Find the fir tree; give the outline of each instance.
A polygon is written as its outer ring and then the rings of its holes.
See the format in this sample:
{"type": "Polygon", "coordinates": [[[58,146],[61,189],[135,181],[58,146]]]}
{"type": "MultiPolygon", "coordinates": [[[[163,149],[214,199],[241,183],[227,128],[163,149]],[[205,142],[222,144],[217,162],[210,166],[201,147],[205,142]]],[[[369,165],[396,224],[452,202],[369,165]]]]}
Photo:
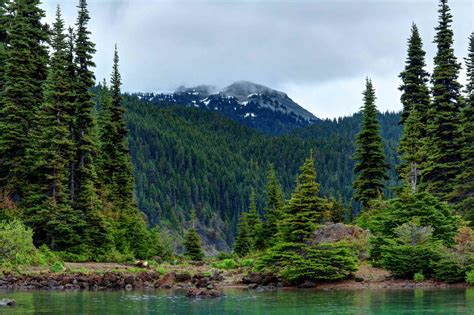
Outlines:
{"type": "Polygon", "coordinates": [[[461,118],[459,144],[461,148],[461,168],[462,172],[456,177],[455,189],[450,198],[456,202],[456,206],[470,221],[474,225],[474,33],[470,33],[468,55],[465,60],[466,64],[467,80],[465,105],[461,114],[461,118]]]}
{"type": "Polygon", "coordinates": [[[412,193],[417,193],[420,175],[420,166],[422,162],[424,139],[422,135],[423,126],[420,119],[417,109],[412,109],[408,116],[408,117],[404,124],[402,139],[400,140],[399,151],[401,162],[398,168],[400,176],[404,181],[405,187],[409,189],[412,193]]]}
{"type": "Polygon", "coordinates": [[[192,215],[192,226],[188,230],[185,236],[184,244],[185,248],[184,255],[191,259],[196,261],[200,261],[204,258],[204,254],[201,247],[201,240],[199,236],[195,227],[196,225],[196,214],[193,208],[192,215]]]}
{"type": "Polygon", "coordinates": [[[267,176],[266,198],[265,219],[262,225],[259,244],[261,244],[261,248],[265,248],[273,245],[278,233],[279,223],[282,219],[284,204],[283,194],[282,189],[278,181],[274,167],[270,164],[267,176]]]}
{"type": "Polygon", "coordinates": [[[249,227],[247,219],[247,213],[242,212],[239,219],[236,236],[234,244],[234,252],[240,257],[244,257],[249,253],[252,248],[252,239],[251,239],[249,227]]]}
{"type": "Polygon", "coordinates": [[[95,141],[96,123],[93,112],[95,108],[90,90],[94,85],[94,75],[91,69],[95,65],[91,57],[95,51],[95,45],[89,40],[90,32],[86,27],[90,19],[86,0],[79,0],[79,11],[76,25],[77,31],[75,38],[75,47],[76,81],[74,98],[76,107],[76,115],[74,127],[74,137],[76,148],[74,171],[74,192],[72,205],[74,209],[83,213],[87,226],[84,230],[84,237],[91,250],[98,250],[105,252],[111,245],[110,225],[100,212],[100,206],[96,188],[97,182],[96,165],[97,149],[98,145],[95,141]]]}
{"type": "Polygon", "coordinates": [[[48,60],[48,54],[45,45],[48,36],[45,25],[41,21],[45,14],[39,6],[40,0],[18,0],[9,3],[9,9],[12,15],[7,27],[8,41],[4,71],[2,106],[0,106],[0,204],[8,207],[21,201],[24,196],[24,190],[28,181],[29,163],[26,158],[26,149],[29,145],[30,133],[35,124],[35,115],[37,109],[43,101],[43,86],[46,76],[46,67],[48,60]]]}
{"type": "Polygon", "coordinates": [[[4,65],[6,61],[7,32],[8,22],[9,17],[7,11],[7,0],[0,0],[0,108],[1,106],[1,93],[4,87],[4,65]]]}
{"type": "MultiPolygon", "coordinates": [[[[430,105],[430,94],[427,84],[429,80],[429,75],[427,71],[425,71],[425,56],[426,54],[422,46],[422,41],[417,26],[413,23],[411,30],[411,35],[408,41],[408,47],[407,58],[405,64],[405,69],[401,72],[400,77],[403,83],[399,88],[402,93],[401,100],[403,107],[401,118],[401,124],[405,123],[411,111],[415,109],[418,113],[422,126],[426,126],[427,120],[427,116],[430,105]]],[[[426,130],[421,130],[423,136],[426,136],[426,130]]]]}
{"type": "Polygon", "coordinates": [[[443,199],[447,199],[447,194],[452,193],[455,177],[459,174],[460,150],[458,140],[459,113],[461,108],[460,85],[457,80],[459,71],[461,66],[457,61],[453,51],[453,32],[451,28],[452,16],[446,0],[441,0],[439,7],[439,24],[436,28],[435,42],[437,46],[437,53],[434,59],[434,68],[431,80],[432,84],[433,103],[429,113],[427,150],[429,151],[426,162],[422,169],[423,182],[432,193],[443,199]]]}
{"type": "Polygon", "coordinates": [[[387,178],[386,171],[388,167],[385,161],[382,146],[382,140],[380,134],[380,126],[377,117],[377,111],[375,103],[375,92],[371,80],[366,79],[366,88],[363,93],[364,99],[364,104],[362,108],[363,120],[361,129],[356,138],[356,151],[354,157],[356,161],[355,172],[357,176],[354,185],[355,194],[354,199],[361,202],[364,208],[369,207],[371,201],[382,196],[383,196],[384,182],[387,178]]]}
{"type": "Polygon", "coordinates": [[[72,118],[68,116],[71,105],[69,98],[69,90],[71,86],[68,81],[66,36],[64,32],[64,23],[58,6],[56,16],[56,20],[53,25],[51,41],[52,54],[48,76],[45,86],[45,101],[38,111],[37,119],[38,125],[32,133],[32,144],[27,151],[27,156],[29,160],[33,161],[30,176],[31,185],[27,186],[29,191],[26,203],[29,207],[25,210],[26,221],[35,231],[34,237],[37,244],[47,244],[54,250],[63,250],[72,244],[77,245],[81,242],[77,234],[78,228],[83,226],[79,218],[69,206],[68,181],[68,163],[74,145],[70,138],[68,121],[72,118]]]}
{"type": "Polygon", "coordinates": [[[247,222],[249,230],[249,236],[251,240],[252,249],[255,249],[257,246],[259,236],[262,228],[261,219],[259,214],[257,210],[256,199],[256,195],[254,190],[252,190],[250,195],[249,202],[249,211],[246,216],[247,216],[247,222]]]}
{"type": "Polygon", "coordinates": [[[302,242],[314,231],[318,223],[322,223],[326,216],[326,205],[323,199],[318,197],[319,189],[319,185],[316,181],[316,171],[314,165],[314,160],[311,152],[311,156],[307,158],[300,170],[296,183],[296,187],[291,197],[282,222],[282,231],[284,240],[290,242],[302,242]]]}
{"type": "Polygon", "coordinates": [[[92,55],[95,51],[94,44],[89,40],[90,33],[87,28],[87,24],[90,19],[86,1],[80,0],[78,8],[79,12],[77,20],[77,30],[75,46],[75,61],[77,66],[76,73],[77,78],[76,83],[76,119],[75,124],[76,158],[75,185],[74,208],[86,213],[98,209],[98,200],[95,187],[96,181],[96,171],[94,158],[97,152],[96,143],[94,143],[94,121],[93,112],[94,104],[92,100],[92,93],[88,90],[94,86],[94,75],[91,69],[95,65],[92,59],[92,55]]]}

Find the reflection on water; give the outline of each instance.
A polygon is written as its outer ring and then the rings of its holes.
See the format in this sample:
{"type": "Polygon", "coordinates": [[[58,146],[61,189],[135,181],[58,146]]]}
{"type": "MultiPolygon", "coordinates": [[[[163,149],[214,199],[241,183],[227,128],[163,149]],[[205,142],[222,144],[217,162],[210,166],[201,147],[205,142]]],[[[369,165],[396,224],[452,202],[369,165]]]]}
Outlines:
{"type": "Polygon", "coordinates": [[[226,297],[209,300],[195,300],[186,298],[181,291],[136,291],[132,292],[118,291],[84,292],[46,292],[42,291],[28,292],[12,292],[0,291],[0,298],[11,298],[16,300],[18,304],[15,308],[0,308],[0,314],[23,314],[54,313],[81,314],[183,314],[187,315],[202,314],[298,314],[355,314],[359,315],[374,314],[474,314],[474,289],[443,289],[429,290],[425,289],[403,290],[341,290],[335,291],[313,290],[280,290],[269,292],[260,292],[234,289],[226,291],[226,297]]]}

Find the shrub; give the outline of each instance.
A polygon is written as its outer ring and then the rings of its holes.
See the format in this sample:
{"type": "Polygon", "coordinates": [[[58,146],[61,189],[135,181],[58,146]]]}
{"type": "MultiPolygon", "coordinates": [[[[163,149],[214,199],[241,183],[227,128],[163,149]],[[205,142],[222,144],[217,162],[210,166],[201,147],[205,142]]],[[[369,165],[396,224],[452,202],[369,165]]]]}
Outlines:
{"type": "Polygon", "coordinates": [[[420,272],[427,276],[433,275],[433,262],[438,260],[440,257],[439,251],[442,246],[436,243],[428,243],[420,245],[399,244],[394,240],[389,240],[386,245],[381,245],[381,255],[380,262],[381,266],[390,271],[391,271],[394,276],[400,278],[413,279],[415,273],[420,272]]]}
{"type": "Polygon", "coordinates": [[[417,273],[415,273],[414,276],[414,281],[417,282],[423,282],[425,279],[424,275],[422,274],[424,273],[419,272],[417,273]]]}
{"type": "Polygon", "coordinates": [[[238,256],[235,253],[231,252],[219,252],[217,256],[215,257],[219,260],[230,259],[234,259],[238,256]]]}
{"type": "Polygon", "coordinates": [[[257,270],[267,270],[277,274],[287,281],[297,284],[306,281],[327,281],[338,280],[346,278],[353,272],[357,270],[357,266],[358,260],[352,247],[345,242],[330,243],[305,244],[297,243],[280,243],[267,250],[257,262],[256,267],[257,270]]]}
{"type": "Polygon", "coordinates": [[[459,255],[455,252],[449,252],[446,249],[442,256],[442,257],[433,264],[434,273],[433,277],[437,280],[444,281],[451,283],[464,281],[467,269],[467,267],[464,263],[464,259],[459,255]]]}
{"type": "Polygon", "coordinates": [[[38,253],[33,244],[33,235],[32,230],[24,226],[24,224],[17,220],[13,220],[11,221],[4,221],[0,222],[0,265],[6,264],[6,263],[14,265],[28,265],[38,260],[37,258],[38,253]]]}
{"type": "Polygon", "coordinates": [[[50,271],[54,273],[58,273],[64,271],[65,269],[64,264],[61,262],[58,261],[56,262],[50,266],[50,271]]]}
{"type": "Polygon", "coordinates": [[[241,266],[244,267],[250,267],[250,268],[254,266],[254,260],[252,259],[243,259],[241,262],[241,266]]]}
{"type": "Polygon", "coordinates": [[[224,260],[216,262],[211,263],[211,267],[228,270],[231,269],[235,269],[239,267],[239,264],[233,259],[224,259],[224,260]]]}
{"type": "Polygon", "coordinates": [[[474,284],[474,270],[471,270],[466,273],[465,281],[466,279],[467,284],[473,286],[474,284]]]}

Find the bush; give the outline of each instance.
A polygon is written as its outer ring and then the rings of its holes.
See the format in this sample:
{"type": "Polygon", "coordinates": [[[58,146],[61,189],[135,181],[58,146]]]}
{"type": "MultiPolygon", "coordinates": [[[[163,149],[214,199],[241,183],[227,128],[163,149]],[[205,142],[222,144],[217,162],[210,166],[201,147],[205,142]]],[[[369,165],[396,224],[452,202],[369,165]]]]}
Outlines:
{"type": "Polygon", "coordinates": [[[254,260],[252,259],[243,259],[241,262],[241,266],[244,267],[250,267],[250,268],[254,266],[254,260]]]}
{"type": "Polygon", "coordinates": [[[464,263],[464,259],[455,252],[449,252],[446,249],[442,256],[442,257],[433,264],[434,273],[433,277],[437,280],[444,281],[451,283],[460,282],[464,281],[467,269],[467,267],[464,263]]]}
{"type": "Polygon", "coordinates": [[[230,259],[236,259],[237,257],[237,255],[235,253],[231,252],[219,252],[217,256],[215,257],[219,260],[230,259]]]}
{"type": "Polygon", "coordinates": [[[17,220],[13,220],[11,221],[4,221],[0,222],[0,265],[8,264],[9,265],[29,265],[38,261],[38,253],[33,244],[33,234],[31,229],[25,227],[23,223],[17,220]]]}
{"type": "Polygon", "coordinates": [[[442,246],[436,243],[430,243],[418,245],[400,244],[393,240],[389,240],[387,245],[381,245],[381,255],[380,262],[381,266],[390,271],[391,271],[394,276],[400,278],[413,279],[415,273],[420,272],[427,276],[433,275],[433,262],[437,261],[440,257],[439,251],[442,246]]]}
{"type": "Polygon", "coordinates": [[[345,242],[338,242],[334,243],[303,244],[299,243],[280,243],[267,250],[257,262],[256,269],[270,271],[278,275],[287,281],[296,284],[306,281],[328,281],[345,279],[353,272],[357,270],[358,261],[355,252],[352,247],[345,242]]]}
{"type": "Polygon", "coordinates": [[[471,270],[467,272],[466,275],[465,279],[467,284],[473,286],[474,284],[474,270],[471,270]]]}
{"type": "Polygon", "coordinates": [[[54,273],[58,273],[64,271],[65,269],[64,264],[61,262],[58,261],[56,262],[50,266],[50,271],[54,273]]]}
{"type": "Polygon", "coordinates": [[[227,270],[231,269],[235,269],[239,267],[239,264],[233,259],[224,259],[224,260],[216,262],[211,263],[211,267],[213,267],[219,269],[223,269],[227,270]]]}
{"type": "Polygon", "coordinates": [[[414,281],[417,282],[423,282],[425,279],[424,275],[422,274],[424,273],[419,272],[417,273],[415,273],[414,277],[414,281]]]}

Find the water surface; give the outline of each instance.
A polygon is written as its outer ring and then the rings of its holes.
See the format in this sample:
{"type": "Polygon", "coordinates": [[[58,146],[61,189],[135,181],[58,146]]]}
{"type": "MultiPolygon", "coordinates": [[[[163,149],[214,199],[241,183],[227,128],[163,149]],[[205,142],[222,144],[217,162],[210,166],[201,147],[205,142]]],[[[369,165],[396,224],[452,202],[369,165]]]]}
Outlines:
{"type": "Polygon", "coordinates": [[[0,298],[11,298],[16,300],[18,304],[15,308],[0,308],[0,314],[135,314],[183,314],[187,315],[202,314],[305,314],[358,314],[362,315],[373,314],[474,314],[474,289],[453,289],[373,290],[369,289],[328,291],[320,290],[281,290],[269,292],[261,292],[233,289],[228,289],[224,298],[208,300],[195,300],[186,298],[182,292],[176,291],[107,291],[91,292],[87,291],[65,292],[48,292],[42,291],[18,292],[0,291],[0,298]]]}

